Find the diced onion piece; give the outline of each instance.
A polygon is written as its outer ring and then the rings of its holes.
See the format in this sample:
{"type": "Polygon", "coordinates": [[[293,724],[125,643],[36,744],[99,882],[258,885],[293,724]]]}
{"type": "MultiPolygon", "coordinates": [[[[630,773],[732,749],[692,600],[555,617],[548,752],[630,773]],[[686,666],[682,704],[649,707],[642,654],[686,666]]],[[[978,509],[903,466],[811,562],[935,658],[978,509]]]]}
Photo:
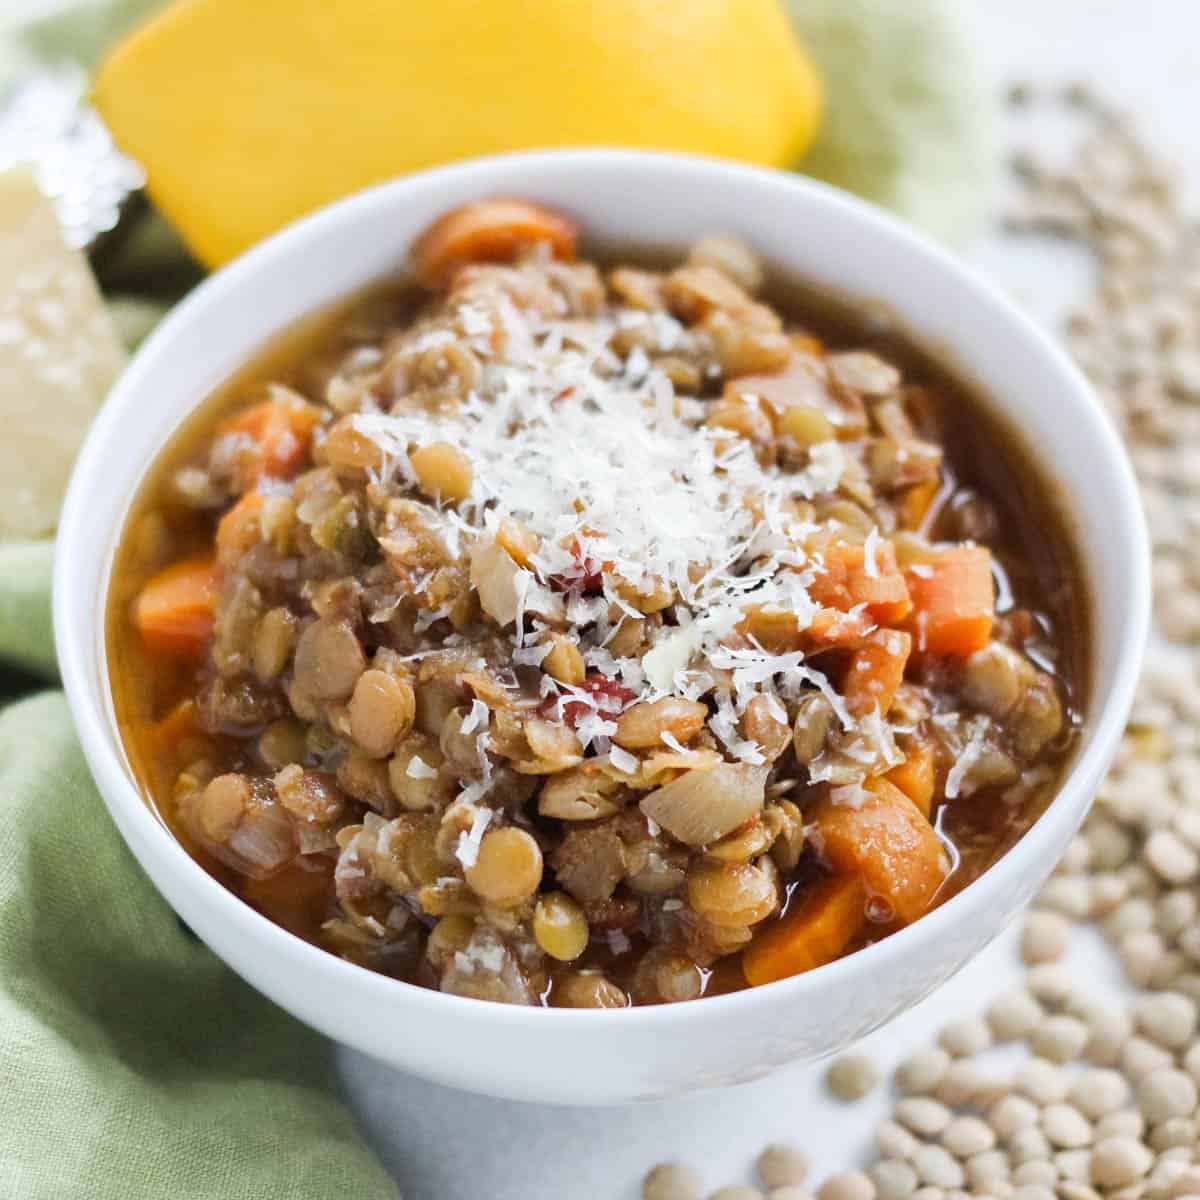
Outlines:
{"type": "Polygon", "coordinates": [[[502,628],[514,623],[519,607],[519,578],[522,569],[497,542],[491,542],[474,550],[471,557],[470,582],[478,593],[481,606],[486,614],[502,628]]]}
{"type": "Polygon", "coordinates": [[[709,770],[690,770],[678,778],[648,794],[640,803],[641,812],[687,846],[704,846],[721,838],[747,821],[762,809],[768,767],[723,763],[709,770]]]}

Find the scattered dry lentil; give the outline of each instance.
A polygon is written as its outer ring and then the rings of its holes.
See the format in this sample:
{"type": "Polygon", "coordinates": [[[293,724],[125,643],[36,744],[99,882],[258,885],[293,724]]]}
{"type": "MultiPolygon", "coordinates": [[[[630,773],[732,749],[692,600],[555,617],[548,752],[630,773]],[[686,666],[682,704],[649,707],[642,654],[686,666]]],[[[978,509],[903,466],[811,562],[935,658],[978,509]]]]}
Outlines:
{"type": "Polygon", "coordinates": [[[1046,1019],[1035,1028],[1030,1038],[1030,1044],[1035,1053],[1054,1063],[1067,1063],[1079,1056],[1086,1045],[1089,1037],[1087,1026],[1077,1018],[1059,1014],[1046,1019]]]}
{"type": "Polygon", "coordinates": [[[1050,1104],[1041,1112],[1041,1128],[1052,1145],[1067,1149],[1076,1149],[1091,1143],[1093,1135],[1091,1124],[1083,1114],[1072,1105],[1065,1103],[1050,1104]]]}
{"type": "Polygon", "coordinates": [[[938,1135],[949,1123],[952,1115],[948,1107],[937,1100],[925,1097],[909,1097],[899,1101],[895,1108],[895,1117],[904,1126],[917,1135],[926,1136],[938,1135]]]}
{"type": "Polygon", "coordinates": [[[918,1188],[918,1177],[915,1167],[908,1162],[897,1159],[883,1159],[873,1165],[868,1172],[874,1183],[878,1200],[908,1200],[918,1188]]]}
{"type": "Polygon", "coordinates": [[[1027,915],[1021,938],[1021,954],[1026,964],[1033,965],[1058,961],[1065,953],[1069,942],[1070,922],[1060,913],[1035,909],[1027,915]]]}
{"type": "Polygon", "coordinates": [[[852,1101],[860,1099],[872,1090],[879,1081],[879,1070],[874,1060],[864,1054],[850,1054],[839,1057],[831,1064],[826,1075],[826,1082],[831,1092],[839,1099],[845,1101],[852,1101]]]}
{"type": "Polygon", "coordinates": [[[764,1148],[756,1162],[756,1171],[762,1183],[769,1188],[775,1189],[787,1186],[798,1186],[805,1182],[809,1169],[808,1157],[797,1147],[786,1143],[775,1143],[764,1148]]]}
{"type": "Polygon", "coordinates": [[[996,1133],[983,1119],[969,1115],[955,1117],[942,1132],[941,1139],[943,1146],[958,1159],[964,1160],[993,1149],[996,1143],[996,1133]]]}
{"type": "Polygon", "coordinates": [[[960,1188],[965,1182],[965,1174],[961,1163],[941,1145],[926,1144],[919,1147],[912,1159],[912,1165],[919,1180],[925,1184],[945,1188],[960,1188]]]}
{"type": "MultiPolygon", "coordinates": [[[[1028,968],[1024,989],[996,998],[981,1021],[969,1016],[943,1029],[938,1045],[916,1051],[895,1070],[896,1115],[875,1130],[880,1159],[868,1171],[843,1171],[829,1178],[817,1194],[825,1200],[1200,1200],[1197,1089],[1200,1077],[1197,1005],[1200,1001],[1200,622],[1200,226],[1182,212],[1173,180],[1121,115],[1076,83],[1050,95],[1083,124],[1081,141],[1067,166],[1055,167],[1024,151],[1013,162],[1022,195],[1005,222],[1009,229],[1071,239],[1093,252],[1098,268],[1093,294],[1065,322],[1066,343],[1108,407],[1130,450],[1140,483],[1154,550],[1153,579],[1159,646],[1149,658],[1121,749],[1080,836],[1073,841],[1023,926],[1019,948],[1028,968]],[[1074,922],[1095,921],[1140,995],[1130,1010],[1082,994],[1064,961],[1074,922]],[[993,1040],[1025,1043],[1033,1051],[1005,1089],[975,1059],[993,1040]]],[[[643,1200],[696,1200],[700,1182],[685,1168],[663,1166],[647,1177],[643,1200]]],[[[775,1183],[763,1169],[758,1171],[773,1200],[812,1200],[795,1181],[775,1183]]],[[[1034,113],[1047,96],[1023,82],[1009,89],[1010,102],[1034,113]]],[[[724,1200],[760,1195],[752,1189],[726,1188],[715,1194],[724,1200]]]]}
{"type": "Polygon", "coordinates": [[[680,1164],[664,1163],[653,1168],[644,1179],[642,1187],[642,1200],[701,1200],[702,1186],[699,1177],[689,1168],[680,1164]]]}
{"type": "Polygon", "coordinates": [[[963,1018],[946,1025],[939,1036],[939,1043],[950,1055],[958,1057],[967,1057],[976,1055],[988,1048],[992,1040],[990,1031],[985,1021],[977,1018],[963,1018]]]}
{"type": "Polygon", "coordinates": [[[1037,1000],[1026,990],[1020,989],[998,996],[987,1009],[986,1018],[995,1038],[1001,1041],[1009,1041],[1027,1037],[1037,1026],[1044,1016],[1044,1010],[1037,1000]]]}
{"type": "Polygon", "coordinates": [[[818,1191],[818,1200],[875,1200],[875,1185],[869,1176],[861,1170],[849,1169],[830,1176],[818,1191]]]}
{"type": "Polygon", "coordinates": [[[903,1094],[918,1095],[930,1093],[940,1084],[951,1064],[950,1056],[942,1046],[930,1046],[918,1050],[904,1060],[896,1070],[894,1079],[897,1087],[903,1094]]]}
{"type": "Polygon", "coordinates": [[[1152,1125],[1170,1118],[1189,1116],[1195,1111],[1197,1103],[1197,1085],[1190,1075],[1176,1069],[1164,1067],[1150,1072],[1139,1081],[1137,1091],[1139,1107],[1146,1120],[1152,1125]]]}
{"type": "Polygon", "coordinates": [[[1134,1013],[1137,1026],[1144,1035],[1162,1046],[1175,1050],[1181,1049],[1190,1043],[1196,1031],[1197,1017],[1196,1003],[1190,997],[1171,992],[1164,992],[1142,997],[1135,1006],[1134,1013]]]}

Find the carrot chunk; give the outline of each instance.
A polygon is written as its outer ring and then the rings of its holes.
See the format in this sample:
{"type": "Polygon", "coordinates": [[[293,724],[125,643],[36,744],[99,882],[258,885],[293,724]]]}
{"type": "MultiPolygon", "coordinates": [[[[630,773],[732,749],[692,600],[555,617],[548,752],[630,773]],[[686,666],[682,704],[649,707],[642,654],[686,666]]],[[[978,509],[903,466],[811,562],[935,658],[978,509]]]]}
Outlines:
{"type": "Polygon", "coordinates": [[[218,429],[218,435],[244,434],[252,443],[239,467],[243,477],[251,486],[259,477],[286,478],[296,473],[304,464],[313,432],[320,418],[319,410],[282,388],[272,397],[244,409],[222,422],[218,429]]]}
{"type": "Polygon", "coordinates": [[[837,647],[844,647],[862,640],[872,631],[872,621],[863,612],[843,612],[833,608],[823,608],[817,611],[804,635],[804,648],[817,651],[837,647]]]}
{"type": "Polygon", "coordinates": [[[177,703],[155,726],[155,734],[162,748],[173,750],[182,742],[199,732],[196,703],[193,699],[187,698],[177,703]]]}
{"type": "Polygon", "coordinates": [[[761,929],[742,954],[742,972],[750,986],[758,986],[814,969],[839,957],[866,922],[867,891],[861,877],[852,875],[831,877],[818,885],[798,907],[779,920],[761,929]]]}
{"type": "Polygon", "coordinates": [[[261,540],[261,516],[266,497],[256,491],[246,492],[221,518],[216,529],[215,540],[219,562],[228,567],[261,540]]]}
{"type": "Polygon", "coordinates": [[[865,715],[877,707],[882,716],[888,713],[904,676],[905,667],[912,649],[912,638],[908,633],[891,629],[879,629],[871,633],[851,653],[843,684],[843,691],[849,711],[856,716],[865,715]]]}
{"type": "Polygon", "coordinates": [[[139,594],[134,603],[133,620],[146,646],[152,651],[179,657],[200,657],[213,629],[217,587],[215,564],[211,555],[203,554],[173,564],[152,577],[139,594]]]}
{"type": "Polygon", "coordinates": [[[869,558],[866,545],[849,543],[831,543],[822,551],[823,563],[809,588],[809,593],[817,603],[846,612],[863,605],[874,621],[882,625],[892,625],[906,617],[912,608],[905,577],[898,567],[893,546],[889,541],[879,541],[869,558]]]}
{"type": "Polygon", "coordinates": [[[921,528],[937,496],[941,486],[941,480],[935,477],[909,487],[902,497],[900,504],[900,517],[903,528],[916,531],[921,528]]]}
{"type": "Polygon", "coordinates": [[[988,645],[994,620],[995,600],[990,551],[980,546],[957,546],[941,551],[924,563],[909,568],[905,575],[913,606],[907,624],[916,638],[916,650],[936,655],[966,657],[988,645]]]}
{"type": "Polygon", "coordinates": [[[931,815],[936,776],[934,747],[929,740],[919,740],[914,745],[903,762],[894,767],[886,773],[885,778],[902,791],[916,806],[927,819],[931,815]]]}
{"type": "Polygon", "coordinates": [[[840,874],[858,874],[870,893],[886,899],[898,920],[906,924],[926,913],[949,868],[945,854],[933,827],[907,795],[886,779],[874,778],[860,788],[833,788],[805,813],[812,823],[816,845],[827,862],[840,874]]]}
{"type": "Polygon", "coordinates": [[[512,261],[525,247],[547,242],[556,258],[573,259],[578,233],[577,226],[558,212],[530,201],[514,198],[494,197],[465,205],[446,213],[432,224],[412,245],[411,257],[417,281],[427,288],[438,289],[446,287],[460,267],[468,263],[512,261]]]}

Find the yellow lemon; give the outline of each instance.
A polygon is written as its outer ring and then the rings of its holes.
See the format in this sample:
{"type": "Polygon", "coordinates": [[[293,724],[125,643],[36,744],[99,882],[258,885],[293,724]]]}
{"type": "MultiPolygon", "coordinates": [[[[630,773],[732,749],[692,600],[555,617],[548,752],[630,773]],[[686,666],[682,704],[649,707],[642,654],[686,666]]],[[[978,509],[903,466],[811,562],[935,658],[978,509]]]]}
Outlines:
{"type": "Polygon", "coordinates": [[[253,0],[178,0],[115,47],[99,70],[93,96],[117,140],[147,168],[149,193],[203,262],[219,264],[299,215],[365,185],[435,163],[520,147],[601,144],[684,150],[779,166],[793,165],[813,137],[820,106],[820,83],[777,0],[253,0]]]}

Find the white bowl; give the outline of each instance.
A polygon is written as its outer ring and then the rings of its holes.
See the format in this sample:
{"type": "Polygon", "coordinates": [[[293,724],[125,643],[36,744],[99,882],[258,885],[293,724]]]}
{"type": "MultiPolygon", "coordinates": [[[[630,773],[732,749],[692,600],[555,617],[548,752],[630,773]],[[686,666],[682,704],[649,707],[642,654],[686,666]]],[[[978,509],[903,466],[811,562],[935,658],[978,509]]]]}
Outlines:
{"type": "Polygon", "coordinates": [[[804,178],[710,160],[637,152],[590,150],[526,153],[490,158],[412,175],[344,200],[284,230],[208,280],[176,309],[141,349],[101,410],[78,460],[60,524],[53,614],[62,676],[88,762],[117,826],[147,873],[185,922],[239,974],[290,1012],[329,1036],[417,1075],[475,1091],[540,1102],[615,1103],[755,1079],[786,1063],[833,1054],[912,1005],[958,970],[1008,923],[1046,878],[1079,825],[1114,751],[1129,709],[1148,625],[1149,555],[1135,484],[1118,439],[1086,383],[1048,337],[954,259],[867,204],[804,178]],[[1055,801],[1022,840],[978,880],[922,920],[878,944],[806,975],[735,994],[681,1005],[613,1011],[540,1010],[477,1002],[400,983],[341,961],[273,925],[211,879],[167,832],[137,789],[116,728],[106,672],[103,615],[114,548],[132,496],[156,454],[194,405],[287,325],[403,264],[410,240],[447,207],[495,193],[528,195],[577,216],[588,236],[612,243],[681,245],[709,231],[737,231],[785,273],[888,307],[923,343],[942,348],[970,373],[1024,437],[1030,455],[1055,482],[1077,543],[1091,603],[1090,682],[1081,744],[1055,801]]]}

